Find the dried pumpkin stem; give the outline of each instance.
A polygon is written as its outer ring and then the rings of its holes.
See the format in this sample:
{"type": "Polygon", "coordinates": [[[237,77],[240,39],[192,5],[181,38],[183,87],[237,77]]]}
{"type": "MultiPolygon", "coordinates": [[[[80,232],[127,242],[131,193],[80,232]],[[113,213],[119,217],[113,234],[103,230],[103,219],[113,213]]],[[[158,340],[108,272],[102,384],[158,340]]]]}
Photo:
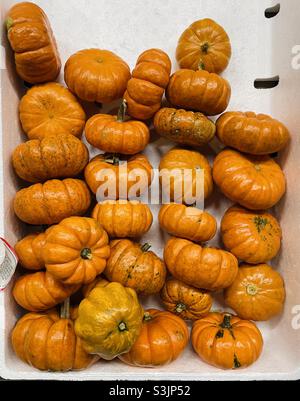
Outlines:
{"type": "Polygon", "coordinates": [[[220,325],[221,328],[230,329],[232,327],[231,324],[231,315],[229,314],[225,314],[224,317],[223,321],[220,325]]]}
{"type": "Polygon", "coordinates": [[[118,326],[119,331],[125,331],[127,330],[127,326],[125,322],[121,321],[118,326]]]}
{"type": "Polygon", "coordinates": [[[152,317],[150,313],[149,312],[145,312],[144,315],[143,319],[144,321],[148,321],[152,320],[152,317]]]}
{"type": "Polygon", "coordinates": [[[60,315],[61,319],[69,319],[70,315],[70,298],[67,298],[61,305],[60,311],[60,315]]]}
{"type": "Polygon", "coordinates": [[[124,98],[119,108],[117,116],[117,121],[119,122],[123,122],[125,119],[127,108],[127,103],[125,99],[124,98]]]}
{"type": "Polygon", "coordinates": [[[92,258],[92,252],[90,248],[83,248],[80,253],[81,258],[87,260],[91,260],[92,258]]]}
{"type": "Polygon", "coordinates": [[[146,243],[140,247],[142,248],[140,249],[144,252],[147,252],[151,247],[152,246],[148,243],[146,243]]]}
{"type": "Polygon", "coordinates": [[[205,65],[203,61],[201,59],[198,64],[198,70],[204,70],[205,69],[205,65]]]}
{"type": "Polygon", "coordinates": [[[186,310],[186,305],[184,303],[180,302],[178,303],[177,304],[175,310],[177,313],[181,313],[186,310]]]}
{"type": "Polygon", "coordinates": [[[107,154],[105,158],[105,162],[106,162],[113,165],[119,165],[120,161],[119,156],[116,154],[107,154]]]}
{"type": "Polygon", "coordinates": [[[206,54],[208,53],[208,51],[209,47],[210,47],[208,42],[206,42],[202,44],[201,47],[201,51],[206,54]]]}

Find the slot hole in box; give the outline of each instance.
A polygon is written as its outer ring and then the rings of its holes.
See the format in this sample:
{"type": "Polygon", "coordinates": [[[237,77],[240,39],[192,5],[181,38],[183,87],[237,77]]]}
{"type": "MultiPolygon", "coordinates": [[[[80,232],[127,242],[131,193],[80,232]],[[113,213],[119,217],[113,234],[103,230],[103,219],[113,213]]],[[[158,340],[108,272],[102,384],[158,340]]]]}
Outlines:
{"type": "Polygon", "coordinates": [[[278,4],[272,7],[267,8],[265,11],[265,17],[268,18],[272,18],[274,17],[279,13],[280,9],[280,3],[278,3],[278,4]]]}
{"type": "Polygon", "coordinates": [[[280,76],[273,76],[275,77],[265,78],[259,78],[255,79],[254,83],[254,87],[257,89],[269,89],[278,86],[280,78],[278,77],[280,76]]]}

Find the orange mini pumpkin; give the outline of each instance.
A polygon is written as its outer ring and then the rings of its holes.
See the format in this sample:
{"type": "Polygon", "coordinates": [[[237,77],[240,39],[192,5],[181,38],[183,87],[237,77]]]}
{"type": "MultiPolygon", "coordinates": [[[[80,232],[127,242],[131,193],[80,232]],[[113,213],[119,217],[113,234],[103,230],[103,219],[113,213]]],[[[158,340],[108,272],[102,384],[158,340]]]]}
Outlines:
{"type": "Polygon", "coordinates": [[[69,89],[79,97],[80,99],[91,102],[108,103],[114,100],[121,98],[126,88],[127,83],[130,78],[130,69],[126,62],[114,53],[108,50],[92,49],[86,49],[77,52],[70,57],[65,64],[64,75],[65,81],[69,89]]]}
{"type": "Polygon", "coordinates": [[[38,85],[31,88],[27,92],[22,98],[19,105],[19,114],[22,127],[29,139],[43,139],[47,134],[59,136],[62,134],[71,134],[80,138],[84,128],[86,117],[84,110],[73,94],[67,88],[57,83],[51,82],[42,85],[38,85]]]}
{"type": "Polygon", "coordinates": [[[70,134],[52,135],[49,134],[41,140],[35,139],[22,143],[14,150],[12,157],[12,164],[17,175],[24,180],[35,183],[54,178],[73,177],[77,176],[84,168],[87,164],[89,159],[89,154],[85,145],[77,138],[70,134]]]}
{"type": "Polygon", "coordinates": [[[213,183],[210,166],[207,158],[197,151],[179,148],[174,148],[163,155],[159,164],[160,176],[160,181],[163,193],[169,190],[170,194],[170,201],[179,202],[183,201],[185,203],[194,204],[196,196],[197,197],[206,199],[212,193],[213,187],[213,183]],[[201,172],[203,169],[203,183],[199,172],[201,172]],[[185,174],[185,169],[188,174],[185,174]]]}
{"type": "Polygon", "coordinates": [[[230,40],[226,32],[221,26],[211,19],[206,18],[193,22],[180,36],[176,50],[176,58],[179,64],[180,68],[184,68],[196,70],[201,66],[205,70],[218,74],[225,70],[229,62],[231,55],[231,47],[230,40]]]}
{"type": "Polygon", "coordinates": [[[87,368],[99,360],[98,356],[88,354],[84,349],[80,338],[76,335],[74,327],[74,322],[77,317],[77,308],[72,308],[70,312],[70,319],[68,313],[59,315],[56,310],[51,310],[44,313],[29,313],[19,319],[11,334],[12,346],[17,356],[26,363],[40,370],[62,372],[73,370],[81,370],[87,368]]]}
{"type": "Polygon", "coordinates": [[[127,102],[128,106],[128,112],[132,117],[143,120],[151,118],[160,107],[163,95],[169,81],[171,69],[171,63],[170,59],[166,53],[159,49],[151,49],[143,52],[139,57],[132,73],[132,77],[128,82],[124,98],[127,102]]]}
{"type": "Polygon", "coordinates": [[[127,287],[133,288],[137,293],[141,293],[147,295],[158,293],[164,284],[166,276],[166,268],[164,263],[156,254],[149,250],[151,246],[147,243],[143,245],[138,244],[126,239],[114,240],[110,242],[111,250],[111,254],[104,272],[105,277],[111,281],[120,283],[127,287]]]}
{"type": "Polygon", "coordinates": [[[123,100],[117,116],[113,116],[108,114],[96,114],[88,120],[85,129],[85,135],[88,142],[95,147],[106,152],[132,155],[143,151],[148,143],[150,138],[150,133],[148,128],[142,121],[126,120],[125,115],[127,107],[125,99],[123,100]]]}
{"type": "Polygon", "coordinates": [[[15,244],[14,248],[17,254],[20,264],[25,268],[31,270],[40,270],[44,268],[44,261],[42,257],[42,250],[45,243],[45,233],[33,233],[35,234],[30,234],[26,236],[19,241],[15,244]]]}
{"type": "Polygon", "coordinates": [[[142,328],[138,338],[131,348],[129,352],[119,356],[119,359],[130,365],[142,367],[154,367],[164,365],[174,361],[183,351],[188,344],[189,336],[188,328],[183,320],[169,312],[155,309],[149,309],[145,311],[142,328]]]}
{"type": "Polygon", "coordinates": [[[235,206],[228,209],[223,216],[221,223],[221,232],[223,242],[226,248],[238,258],[248,263],[255,264],[265,262],[275,257],[280,249],[281,239],[281,229],[279,224],[275,217],[268,213],[264,212],[253,212],[238,206],[235,206]]]}
{"type": "Polygon", "coordinates": [[[46,239],[42,254],[47,271],[59,280],[68,285],[79,284],[87,284],[93,281],[97,275],[101,274],[105,268],[107,260],[110,254],[107,234],[96,220],[84,217],[72,217],[62,220],[58,225],[50,227],[46,232],[46,239]]]}
{"type": "Polygon", "coordinates": [[[195,351],[203,361],[211,365],[224,369],[235,369],[248,366],[254,363],[259,357],[262,351],[263,343],[263,339],[259,330],[255,324],[247,320],[243,320],[236,316],[225,313],[215,313],[211,312],[209,315],[195,322],[193,326],[191,335],[192,345],[195,351]]]}
{"type": "Polygon", "coordinates": [[[188,239],[195,242],[204,242],[212,239],[215,235],[217,227],[217,223],[215,218],[212,215],[193,206],[189,207],[182,204],[171,203],[162,206],[158,216],[160,227],[168,233],[177,237],[188,239]]]}
{"type": "Polygon", "coordinates": [[[163,303],[166,309],[184,319],[188,319],[195,320],[203,317],[208,314],[211,308],[213,300],[211,295],[206,291],[197,289],[178,280],[174,279],[168,279],[166,282],[160,294],[163,303]]]}
{"type": "Polygon", "coordinates": [[[10,9],[6,18],[6,25],[8,33],[8,39],[14,53],[16,68],[18,74],[21,78],[29,83],[33,84],[55,80],[60,71],[61,63],[57,48],[56,42],[48,19],[43,10],[35,4],[30,2],[22,2],[15,5],[10,9]]]}
{"type": "Polygon", "coordinates": [[[166,244],[164,251],[164,260],[169,271],[175,278],[197,288],[206,289],[212,291],[216,291],[230,286],[236,277],[238,270],[238,261],[234,255],[226,251],[219,249],[206,247],[206,248],[187,240],[178,238],[170,238],[166,244]]]}
{"type": "Polygon", "coordinates": [[[266,264],[260,264],[253,266],[244,264],[239,267],[237,276],[232,284],[225,290],[224,295],[226,304],[234,310],[241,318],[260,321],[269,319],[282,312],[285,298],[285,294],[284,281],[279,273],[266,264]]]}
{"type": "Polygon", "coordinates": [[[274,206],[281,198],[285,192],[286,186],[284,174],[280,167],[273,159],[268,156],[254,156],[243,154],[231,149],[226,149],[218,154],[214,161],[213,168],[213,177],[215,182],[223,193],[230,199],[249,209],[256,210],[268,209],[274,206]]]}
{"type": "Polygon", "coordinates": [[[153,219],[153,217],[150,209],[147,205],[137,201],[117,200],[118,201],[108,200],[97,204],[92,213],[92,217],[98,221],[106,231],[110,237],[118,238],[135,237],[139,237],[146,233],[150,229],[153,219]]]}
{"type": "Polygon", "coordinates": [[[289,140],[290,136],[288,129],[279,121],[265,114],[256,114],[252,112],[227,112],[219,117],[216,124],[218,137],[225,145],[236,149],[242,152],[258,155],[270,154],[281,150],[286,146],[289,140]]]}
{"type": "Polygon", "coordinates": [[[63,180],[49,180],[42,184],[38,183],[26,188],[19,190],[16,195],[14,201],[14,211],[18,218],[28,224],[39,225],[49,225],[57,223],[68,216],[81,215],[85,213],[89,207],[91,200],[90,193],[84,181],[77,179],[65,179],[63,180]]]}
{"type": "Polygon", "coordinates": [[[189,110],[199,111],[209,116],[217,115],[223,112],[228,106],[231,94],[231,88],[227,80],[216,74],[201,70],[196,71],[185,69],[177,70],[171,77],[166,92],[166,96],[169,102],[174,106],[189,110]]]}
{"type": "Polygon", "coordinates": [[[139,154],[132,156],[126,160],[127,166],[124,165],[118,156],[110,154],[100,154],[93,158],[89,163],[85,169],[85,179],[91,190],[101,198],[108,197],[113,199],[133,197],[138,196],[145,191],[152,181],[152,167],[146,156],[142,154],[139,154]],[[101,185],[102,193],[98,195],[97,191],[101,185]],[[136,184],[140,185],[138,189],[134,191],[134,185],[136,184]],[[123,192],[119,191],[120,187],[123,188],[123,192]]]}

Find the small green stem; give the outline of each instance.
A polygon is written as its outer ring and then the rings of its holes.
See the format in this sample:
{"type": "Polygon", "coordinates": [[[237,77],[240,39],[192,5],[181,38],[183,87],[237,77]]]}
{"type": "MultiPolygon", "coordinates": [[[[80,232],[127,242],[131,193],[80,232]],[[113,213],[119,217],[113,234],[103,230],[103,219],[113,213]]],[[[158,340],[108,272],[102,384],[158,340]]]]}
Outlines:
{"type": "Polygon", "coordinates": [[[125,99],[124,98],[119,108],[117,116],[117,121],[120,122],[124,122],[126,114],[127,108],[127,103],[125,99]]]}
{"type": "Polygon", "coordinates": [[[144,321],[148,321],[152,320],[152,317],[150,313],[149,312],[145,312],[144,315],[143,319],[144,321]]]}
{"type": "Polygon", "coordinates": [[[60,318],[63,319],[69,319],[70,315],[70,298],[68,298],[61,304],[60,313],[60,318]]]}
{"type": "Polygon", "coordinates": [[[107,154],[105,157],[105,162],[106,162],[113,165],[119,165],[120,161],[119,156],[116,154],[107,154]]]}
{"type": "Polygon", "coordinates": [[[205,54],[209,53],[208,52],[209,47],[209,43],[207,42],[206,42],[202,44],[201,47],[201,51],[205,54]]]}
{"type": "Polygon", "coordinates": [[[140,249],[144,252],[147,252],[151,247],[152,246],[148,243],[146,243],[140,247],[142,248],[140,249]]]}
{"type": "Polygon", "coordinates": [[[221,328],[230,329],[232,327],[231,324],[231,315],[229,314],[225,314],[224,317],[223,321],[220,325],[221,328]]]}
{"type": "Polygon", "coordinates": [[[181,313],[186,310],[186,305],[184,303],[180,302],[176,305],[175,311],[178,313],[181,313]]]}
{"type": "Polygon", "coordinates": [[[91,260],[92,258],[92,252],[90,248],[83,248],[80,253],[81,258],[87,260],[91,260]]]}
{"type": "Polygon", "coordinates": [[[118,328],[120,332],[126,331],[127,330],[127,326],[125,322],[123,322],[123,321],[119,323],[118,328]]]}

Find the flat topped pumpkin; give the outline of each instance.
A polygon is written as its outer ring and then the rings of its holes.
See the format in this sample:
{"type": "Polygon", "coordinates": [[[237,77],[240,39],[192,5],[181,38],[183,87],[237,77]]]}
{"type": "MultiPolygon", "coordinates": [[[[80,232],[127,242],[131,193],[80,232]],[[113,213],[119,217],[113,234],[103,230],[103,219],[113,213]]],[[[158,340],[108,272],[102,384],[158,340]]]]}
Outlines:
{"type": "Polygon", "coordinates": [[[265,262],[275,257],[280,249],[281,239],[281,229],[279,224],[275,217],[268,213],[264,212],[253,212],[238,206],[235,206],[228,209],[223,216],[221,223],[221,232],[223,242],[226,248],[238,258],[248,263],[255,264],[265,262]]]}
{"type": "Polygon", "coordinates": [[[226,112],[218,118],[216,125],[218,138],[227,146],[229,146],[243,152],[258,155],[270,154],[281,150],[286,146],[289,140],[290,136],[288,129],[279,121],[265,114],[256,114],[253,112],[226,112]]]}
{"type": "Polygon", "coordinates": [[[268,156],[254,156],[243,154],[231,149],[225,149],[218,154],[214,161],[213,168],[213,178],[215,182],[226,196],[233,201],[238,203],[247,208],[254,210],[262,210],[271,208],[279,201],[284,194],[286,189],[285,177],[283,172],[278,164],[273,159],[268,156]]]}
{"type": "Polygon", "coordinates": [[[229,62],[231,55],[231,46],[229,37],[223,28],[213,20],[208,18],[207,18],[193,22],[184,32],[183,32],[179,39],[176,50],[176,58],[179,64],[180,68],[185,68],[195,70],[199,69],[199,64],[205,70],[218,74],[225,70],[229,62]]]}
{"type": "Polygon", "coordinates": [[[9,11],[6,18],[6,25],[8,33],[8,39],[14,52],[16,68],[18,74],[21,78],[29,83],[33,84],[51,81],[56,79],[60,71],[61,63],[56,44],[48,18],[42,9],[35,4],[30,2],[22,2],[13,6],[9,11]]]}
{"type": "Polygon", "coordinates": [[[65,81],[69,89],[79,97],[80,99],[91,102],[108,103],[113,101],[122,97],[125,91],[127,83],[130,78],[130,70],[128,65],[118,56],[114,53],[108,50],[92,49],[86,49],[77,52],[68,59],[65,65],[64,75],[65,81]]]}
{"type": "Polygon", "coordinates": [[[42,85],[38,85],[31,88],[27,92],[22,98],[19,105],[19,114],[22,127],[29,139],[42,139],[47,135],[52,135],[71,134],[80,138],[84,128],[86,117],[84,110],[73,94],[65,87],[55,82],[51,82],[42,85]]]}

